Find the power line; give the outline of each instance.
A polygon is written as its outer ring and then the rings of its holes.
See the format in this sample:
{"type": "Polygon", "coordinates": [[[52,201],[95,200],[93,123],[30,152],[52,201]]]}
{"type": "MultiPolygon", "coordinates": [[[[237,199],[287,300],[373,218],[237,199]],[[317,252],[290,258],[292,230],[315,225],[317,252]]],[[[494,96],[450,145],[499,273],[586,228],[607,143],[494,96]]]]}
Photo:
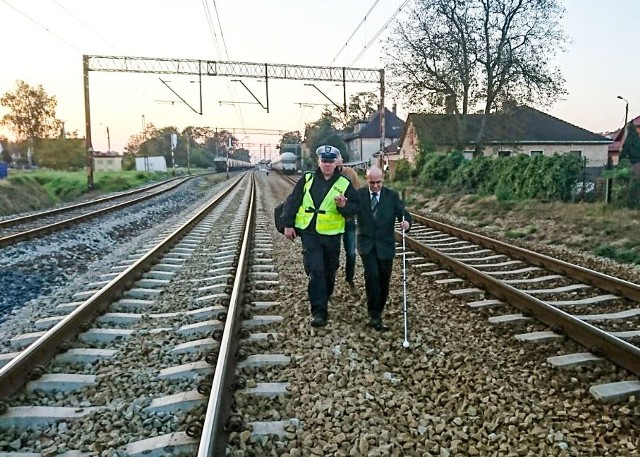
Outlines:
{"type": "Polygon", "coordinates": [[[405,0],[403,4],[397,9],[391,17],[376,34],[365,46],[363,49],[349,65],[350,67],[353,66],[356,61],[366,52],[373,42],[375,42],[379,36],[388,26],[395,18],[399,14],[402,9],[410,0],[405,0]]]}
{"type": "MultiPolygon", "coordinates": [[[[228,50],[224,36],[219,13],[217,7],[216,1],[212,0],[215,12],[219,30],[224,50],[227,60],[230,60],[228,50]]],[[[214,26],[209,9],[208,5],[207,0],[203,0],[203,4],[207,15],[210,29],[215,36],[214,26]]],[[[234,103],[234,107],[238,116],[240,120],[241,125],[245,124],[241,107],[236,103],[234,103]]],[[[238,99],[237,94],[235,87],[231,85],[227,81],[227,87],[231,94],[232,99],[235,101],[238,99]]],[[[219,55],[220,55],[220,51],[216,38],[216,47],[219,55]]]]}
{"type": "Polygon", "coordinates": [[[37,21],[11,4],[6,0],[1,1],[34,23],[38,26],[46,31],[52,35],[63,43],[71,48],[80,54],[83,52],[81,51],[45,26],[41,24],[37,21]]]}
{"type": "Polygon", "coordinates": [[[225,53],[227,60],[231,60],[229,57],[228,51],[224,37],[224,35],[220,20],[220,16],[218,11],[217,8],[216,1],[212,0],[213,3],[219,30],[220,30],[220,34],[222,41],[225,53]]]}
{"type": "Polygon", "coordinates": [[[92,34],[100,39],[112,49],[116,50],[116,48],[103,37],[79,18],[66,8],[56,0],[53,0],[56,5],[64,11],[70,16],[83,26],[92,34]]]}
{"type": "Polygon", "coordinates": [[[221,55],[217,37],[209,8],[208,5],[207,0],[202,0],[202,2],[209,29],[218,57],[221,57],[221,55]]]}
{"type": "Polygon", "coordinates": [[[331,66],[342,52],[348,45],[351,39],[352,39],[359,29],[366,21],[369,15],[373,10],[377,4],[378,4],[379,0],[375,0],[373,4],[365,15],[361,22],[360,22],[352,33],[346,41],[342,48],[339,51],[333,59],[329,65],[331,66]]]}

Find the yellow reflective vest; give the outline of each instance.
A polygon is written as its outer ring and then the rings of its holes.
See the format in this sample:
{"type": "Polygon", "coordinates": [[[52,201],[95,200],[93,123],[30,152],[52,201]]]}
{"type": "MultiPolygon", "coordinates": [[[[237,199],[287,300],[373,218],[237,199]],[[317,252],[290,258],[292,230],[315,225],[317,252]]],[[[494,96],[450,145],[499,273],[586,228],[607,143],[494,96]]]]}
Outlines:
{"type": "Polygon", "coordinates": [[[332,235],[344,233],[345,225],[345,218],[338,211],[334,199],[345,192],[350,183],[348,179],[342,176],[337,179],[322,201],[319,208],[315,208],[313,200],[310,193],[310,188],[313,182],[314,175],[309,173],[310,177],[305,176],[306,181],[304,186],[302,203],[298,210],[295,220],[295,227],[301,229],[307,228],[310,224],[314,214],[317,214],[316,221],[316,230],[318,234],[325,235],[332,235]]]}

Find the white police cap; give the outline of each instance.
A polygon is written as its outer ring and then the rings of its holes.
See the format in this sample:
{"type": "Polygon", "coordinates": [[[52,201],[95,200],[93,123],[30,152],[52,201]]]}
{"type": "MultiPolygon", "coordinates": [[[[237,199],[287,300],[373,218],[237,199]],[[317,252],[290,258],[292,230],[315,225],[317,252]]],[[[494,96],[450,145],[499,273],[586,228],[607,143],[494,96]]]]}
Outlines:
{"type": "Polygon", "coordinates": [[[328,161],[332,162],[336,160],[340,157],[340,151],[333,146],[329,145],[322,145],[316,149],[316,153],[317,157],[324,161],[328,161]]]}

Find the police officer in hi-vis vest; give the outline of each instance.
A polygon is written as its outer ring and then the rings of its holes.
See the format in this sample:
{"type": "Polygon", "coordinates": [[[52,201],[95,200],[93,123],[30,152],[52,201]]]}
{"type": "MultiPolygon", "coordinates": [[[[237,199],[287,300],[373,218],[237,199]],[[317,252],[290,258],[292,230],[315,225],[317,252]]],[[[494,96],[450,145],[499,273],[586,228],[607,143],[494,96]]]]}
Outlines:
{"type": "Polygon", "coordinates": [[[308,294],[312,316],[311,325],[315,327],[326,326],[328,318],[328,301],[334,290],[335,278],[339,262],[341,236],[345,229],[345,216],[355,215],[359,209],[356,192],[348,179],[341,175],[337,168],[339,150],[331,145],[319,146],[316,152],[318,159],[318,167],[315,172],[305,173],[296,184],[292,192],[286,199],[282,218],[285,224],[284,236],[293,241],[297,236],[301,237],[305,270],[308,276],[308,294]]]}

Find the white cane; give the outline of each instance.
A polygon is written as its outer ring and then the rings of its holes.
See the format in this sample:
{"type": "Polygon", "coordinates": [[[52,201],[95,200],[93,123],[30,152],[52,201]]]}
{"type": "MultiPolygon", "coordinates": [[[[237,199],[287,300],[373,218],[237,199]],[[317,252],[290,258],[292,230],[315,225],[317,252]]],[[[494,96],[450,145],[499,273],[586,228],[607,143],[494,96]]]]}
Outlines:
{"type": "MultiPolygon", "coordinates": [[[[408,348],[410,344],[408,338],[408,321],[407,298],[407,289],[406,266],[406,254],[405,235],[405,231],[404,227],[401,227],[402,231],[402,244],[403,260],[402,258],[403,266],[403,304],[404,326],[404,335],[403,348],[408,348]]],[[[403,213],[402,222],[404,223],[405,219],[403,213]]]]}

